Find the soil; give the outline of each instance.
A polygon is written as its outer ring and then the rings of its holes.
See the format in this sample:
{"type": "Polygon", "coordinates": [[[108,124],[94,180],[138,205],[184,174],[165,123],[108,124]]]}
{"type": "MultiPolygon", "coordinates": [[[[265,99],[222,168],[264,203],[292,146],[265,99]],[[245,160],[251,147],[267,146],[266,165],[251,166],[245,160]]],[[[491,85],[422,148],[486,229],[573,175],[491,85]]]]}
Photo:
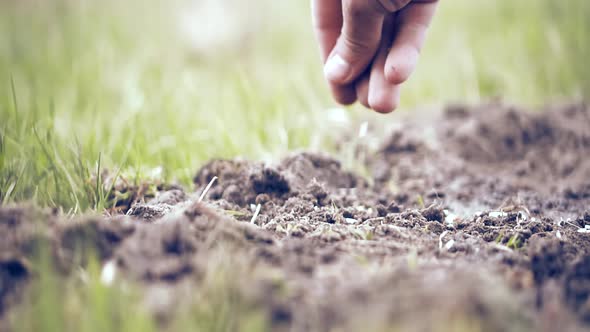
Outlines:
{"type": "Polygon", "coordinates": [[[366,330],[436,331],[590,331],[590,135],[590,108],[583,103],[552,106],[533,113],[497,101],[478,106],[452,105],[436,116],[408,118],[392,129],[370,124],[369,131],[382,138],[376,148],[362,139],[349,139],[342,146],[355,146],[356,165],[351,172],[335,159],[318,153],[296,153],[273,165],[239,160],[213,160],[200,169],[194,177],[195,192],[189,194],[178,188],[160,192],[148,202],[137,202],[124,215],[88,218],[63,223],[55,213],[21,206],[0,207],[0,314],[13,308],[34,276],[30,257],[42,240],[51,243],[56,264],[66,275],[73,267],[84,265],[84,249],[96,250],[103,263],[113,262],[123,278],[137,280],[144,286],[147,307],[165,330],[178,308],[193,300],[186,291],[207,288],[219,270],[230,276],[232,289],[251,306],[264,312],[272,329],[289,331],[366,330]],[[214,176],[218,178],[202,201],[198,197],[214,176]]]}

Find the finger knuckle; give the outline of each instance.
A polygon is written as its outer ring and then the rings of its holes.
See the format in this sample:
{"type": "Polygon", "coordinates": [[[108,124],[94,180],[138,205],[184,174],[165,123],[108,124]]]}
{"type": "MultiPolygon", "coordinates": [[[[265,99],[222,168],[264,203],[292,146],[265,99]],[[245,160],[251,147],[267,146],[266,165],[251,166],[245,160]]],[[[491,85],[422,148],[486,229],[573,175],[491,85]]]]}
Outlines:
{"type": "Polygon", "coordinates": [[[388,12],[384,12],[383,7],[380,3],[383,1],[390,1],[388,0],[348,0],[343,4],[343,8],[346,15],[352,19],[358,20],[365,19],[372,19],[378,16],[389,13],[388,12]]]}
{"type": "Polygon", "coordinates": [[[349,50],[353,55],[364,55],[371,51],[374,47],[373,43],[369,40],[365,40],[348,35],[345,35],[343,39],[344,44],[345,48],[349,50]]]}
{"type": "Polygon", "coordinates": [[[380,7],[382,11],[384,11],[388,13],[392,13],[399,10],[407,5],[412,1],[410,0],[375,0],[375,1],[380,7]]]}
{"type": "Polygon", "coordinates": [[[366,8],[365,4],[361,1],[349,0],[351,1],[347,1],[344,5],[344,11],[350,19],[357,19],[362,17],[367,14],[366,13],[366,8]]]}

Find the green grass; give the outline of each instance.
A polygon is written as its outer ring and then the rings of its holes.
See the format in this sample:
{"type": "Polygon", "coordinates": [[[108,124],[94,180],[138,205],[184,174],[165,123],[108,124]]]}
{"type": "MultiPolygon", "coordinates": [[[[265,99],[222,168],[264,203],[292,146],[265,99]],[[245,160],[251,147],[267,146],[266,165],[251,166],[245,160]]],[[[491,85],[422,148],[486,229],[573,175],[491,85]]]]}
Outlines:
{"type": "MultiPolygon", "coordinates": [[[[255,303],[244,295],[245,284],[249,281],[234,276],[252,277],[246,268],[247,264],[237,259],[237,255],[229,255],[222,249],[212,250],[211,254],[214,258],[206,271],[199,280],[199,287],[175,289],[172,296],[187,295],[178,299],[178,303],[166,317],[166,323],[161,323],[150,312],[145,304],[146,298],[140,283],[121,278],[115,278],[113,282],[107,285],[101,278],[101,264],[91,252],[96,248],[88,248],[86,263],[73,266],[73,270],[67,276],[57,270],[51,256],[50,243],[41,243],[32,257],[34,281],[25,293],[19,306],[9,311],[10,326],[14,331],[29,332],[43,331],[48,332],[134,332],[171,331],[179,332],[200,331],[267,331],[267,316],[255,303]]],[[[161,298],[152,297],[152,305],[161,305],[161,298]]]]}
{"type": "MultiPolygon", "coordinates": [[[[71,213],[102,209],[112,203],[107,200],[109,186],[97,186],[96,169],[107,169],[133,182],[152,176],[160,180],[189,184],[192,175],[203,162],[214,157],[241,157],[271,160],[297,148],[330,149],[335,127],[327,110],[334,107],[323,81],[305,0],[284,2],[261,0],[252,4],[257,14],[258,30],[244,43],[211,49],[205,54],[196,53],[180,38],[173,9],[181,2],[133,1],[58,1],[4,1],[0,8],[0,202],[31,200],[41,205],[59,207],[71,213]]],[[[590,2],[583,0],[557,1],[456,0],[442,2],[417,72],[403,90],[402,109],[408,110],[415,106],[457,100],[475,101],[499,95],[523,104],[537,104],[566,97],[587,97],[590,90],[590,67],[585,64],[590,57],[587,34],[590,30],[590,2]]],[[[347,112],[352,117],[365,112],[358,106],[347,112]]]]}
{"type": "Polygon", "coordinates": [[[92,260],[86,269],[81,268],[69,278],[61,279],[61,275],[52,268],[47,258],[37,263],[39,277],[26,295],[18,310],[12,310],[11,323],[14,331],[40,331],[63,332],[72,331],[91,332],[98,331],[144,331],[148,332],[157,331],[156,324],[140,304],[140,297],[129,284],[110,287],[103,285],[100,280],[100,268],[96,260],[92,260]]]}

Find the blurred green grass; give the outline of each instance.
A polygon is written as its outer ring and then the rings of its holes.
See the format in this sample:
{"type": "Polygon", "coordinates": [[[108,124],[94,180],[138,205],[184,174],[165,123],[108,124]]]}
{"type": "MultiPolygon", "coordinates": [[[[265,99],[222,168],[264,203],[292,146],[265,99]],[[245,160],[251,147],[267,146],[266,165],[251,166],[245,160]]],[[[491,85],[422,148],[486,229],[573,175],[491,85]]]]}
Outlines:
{"type": "MultiPolygon", "coordinates": [[[[178,300],[178,305],[168,309],[169,313],[160,313],[156,308],[162,307],[161,298],[149,299],[141,282],[118,278],[108,285],[102,278],[102,267],[96,256],[86,252],[88,259],[87,263],[78,266],[67,276],[55,269],[55,265],[50,256],[51,248],[46,244],[40,247],[33,260],[35,278],[17,307],[8,312],[9,327],[14,331],[27,332],[108,332],[197,331],[268,331],[268,320],[264,312],[243,295],[235,277],[236,267],[241,265],[230,255],[211,254],[215,257],[197,287],[191,287],[188,296],[178,300]]],[[[248,274],[244,271],[240,270],[244,277],[248,274]]]]}
{"type": "MultiPolygon", "coordinates": [[[[253,31],[237,39],[241,43],[213,47],[205,52],[195,50],[178,32],[178,11],[187,3],[180,1],[26,1],[0,2],[0,202],[31,200],[41,205],[58,207],[73,213],[94,209],[100,210],[110,203],[91,177],[98,169],[107,168],[133,182],[150,177],[187,184],[197,167],[212,157],[241,157],[272,160],[295,148],[328,149],[334,136],[329,109],[334,107],[324,83],[310,25],[307,2],[258,0],[247,5],[248,13],[255,13],[239,31],[253,31]]],[[[583,0],[558,1],[536,0],[511,1],[507,0],[443,1],[430,33],[418,70],[403,90],[402,111],[421,105],[454,101],[473,101],[498,96],[523,104],[538,104],[561,98],[585,98],[590,92],[589,46],[586,40],[590,27],[590,2],[583,0]]],[[[226,15],[209,19],[215,28],[228,26],[226,15]]],[[[351,118],[366,111],[357,106],[347,112],[351,118]]],[[[380,118],[387,121],[396,121],[395,117],[380,118]]],[[[237,16],[246,11],[239,7],[237,16]]]]}

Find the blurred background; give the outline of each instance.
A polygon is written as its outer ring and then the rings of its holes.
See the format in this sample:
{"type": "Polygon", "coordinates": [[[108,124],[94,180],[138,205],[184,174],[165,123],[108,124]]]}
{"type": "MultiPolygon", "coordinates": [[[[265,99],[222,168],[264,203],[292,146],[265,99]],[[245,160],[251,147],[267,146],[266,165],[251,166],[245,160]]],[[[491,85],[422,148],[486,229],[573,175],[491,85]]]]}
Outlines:
{"type": "MultiPolygon", "coordinates": [[[[358,106],[343,110],[332,102],[324,82],[319,58],[311,28],[308,1],[178,0],[171,1],[59,0],[1,0],[0,13],[0,202],[32,200],[41,205],[59,207],[71,213],[104,208],[107,203],[94,175],[107,171],[129,181],[170,181],[188,185],[197,168],[212,157],[240,157],[272,161],[295,149],[333,150],[336,125],[353,122],[360,115],[396,122],[397,115],[374,115],[358,106]]],[[[413,108],[456,101],[473,102],[498,97],[520,104],[533,106],[560,100],[586,98],[590,92],[590,46],[587,41],[590,30],[590,0],[553,1],[549,0],[442,0],[416,73],[403,89],[401,112],[410,112],[413,108]]]]}

